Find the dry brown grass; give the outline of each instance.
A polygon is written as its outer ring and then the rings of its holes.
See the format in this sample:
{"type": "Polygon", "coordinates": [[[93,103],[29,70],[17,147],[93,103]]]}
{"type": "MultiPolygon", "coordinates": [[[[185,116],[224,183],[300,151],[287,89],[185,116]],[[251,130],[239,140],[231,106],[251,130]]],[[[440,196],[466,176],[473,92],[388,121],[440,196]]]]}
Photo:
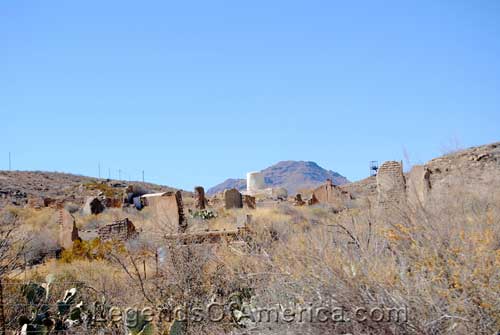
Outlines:
{"type": "MultiPolygon", "coordinates": [[[[262,305],[295,302],[335,303],[348,309],[387,306],[408,308],[408,321],[403,323],[352,322],[334,330],[330,324],[306,325],[307,331],[338,334],[343,332],[385,334],[491,334],[500,330],[500,219],[497,195],[491,195],[491,202],[461,194],[453,202],[437,204],[432,208],[398,208],[387,212],[377,219],[368,208],[347,211],[335,216],[322,208],[267,210],[257,211],[254,239],[256,246],[252,252],[242,255],[225,255],[225,263],[231,266],[236,275],[244,277],[249,273],[260,276],[260,281],[255,285],[257,302],[262,305]]],[[[282,324],[265,325],[273,334],[291,331],[282,324]]]]}

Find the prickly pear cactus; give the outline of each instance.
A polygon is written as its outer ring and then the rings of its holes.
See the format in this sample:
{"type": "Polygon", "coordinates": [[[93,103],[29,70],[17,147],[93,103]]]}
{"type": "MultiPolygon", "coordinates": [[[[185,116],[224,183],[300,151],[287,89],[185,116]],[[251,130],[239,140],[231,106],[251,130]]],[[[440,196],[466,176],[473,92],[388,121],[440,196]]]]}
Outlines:
{"type": "Polygon", "coordinates": [[[147,320],[145,315],[141,312],[143,311],[138,311],[135,317],[135,321],[130,324],[126,323],[126,326],[128,330],[128,335],[153,335],[154,333],[154,329],[153,324],[152,322],[147,320]]]}
{"type": "Polygon", "coordinates": [[[190,210],[190,215],[191,213],[192,218],[198,218],[204,220],[208,220],[213,219],[217,217],[217,213],[211,210],[205,209],[204,210],[194,211],[194,212],[190,210]]]}
{"type": "Polygon", "coordinates": [[[83,303],[74,304],[77,293],[76,287],[65,291],[63,298],[57,301],[55,312],[48,303],[50,295],[50,286],[54,281],[55,277],[50,275],[46,277],[46,282],[42,284],[32,283],[25,284],[22,288],[22,292],[30,309],[30,315],[22,315],[18,318],[21,328],[19,333],[22,335],[43,335],[66,330],[82,323],[83,303]]]}
{"type": "Polygon", "coordinates": [[[167,334],[172,335],[185,335],[187,332],[187,326],[185,321],[174,320],[174,321],[170,327],[169,333],[167,334]]]}

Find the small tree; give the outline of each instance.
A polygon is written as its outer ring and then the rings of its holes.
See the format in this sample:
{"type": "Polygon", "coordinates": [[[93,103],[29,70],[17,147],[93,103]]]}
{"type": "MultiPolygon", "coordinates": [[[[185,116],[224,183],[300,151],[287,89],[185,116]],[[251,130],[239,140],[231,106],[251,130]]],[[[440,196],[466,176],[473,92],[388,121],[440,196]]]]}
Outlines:
{"type": "Polygon", "coordinates": [[[18,234],[19,218],[16,212],[6,209],[0,211],[0,335],[6,335],[6,325],[4,305],[4,298],[3,294],[4,290],[4,277],[14,271],[23,267],[23,263],[20,261],[23,259],[22,255],[26,252],[26,248],[28,240],[18,234]]]}

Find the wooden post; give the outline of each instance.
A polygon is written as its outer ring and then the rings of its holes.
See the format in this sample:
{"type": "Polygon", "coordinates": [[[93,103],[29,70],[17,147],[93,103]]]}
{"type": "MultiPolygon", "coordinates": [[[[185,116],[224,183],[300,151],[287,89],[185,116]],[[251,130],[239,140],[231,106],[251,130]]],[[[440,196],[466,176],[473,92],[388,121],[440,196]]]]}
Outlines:
{"type": "Polygon", "coordinates": [[[159,273],[158,266],[158,248],[155,248],[155,262],[156,272],[156,276],[158,276],[158,271],[159,273]]]}
{"type": "Polygon", "coordinates": [[[26,253],[23,253],[24,263],[24,281],[27,282],[27,264],[26,253]]]}

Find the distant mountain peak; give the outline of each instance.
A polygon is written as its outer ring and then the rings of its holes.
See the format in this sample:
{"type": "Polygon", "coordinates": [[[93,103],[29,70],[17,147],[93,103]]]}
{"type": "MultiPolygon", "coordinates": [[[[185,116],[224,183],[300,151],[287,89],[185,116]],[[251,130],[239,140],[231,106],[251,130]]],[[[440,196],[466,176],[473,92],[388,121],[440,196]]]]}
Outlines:
{"type": "MultiPolygon", "coordinates": [[[[324,183],[327,179],[331,179],[337,185],[341,185],[349,182],[345,177],[336,172],[322,168],[316,162],[310,161],[299,161],[288,160],[282,161],[260,171],[263,173],[266,184],[270,187],[283,187],[287,189],[289,194],[293,194],[302,189],[309,189],[314,188],[324,183]]],[[[207,190],[207,194],[214,194],[230,188],[235,188],[241,191],[246,189],[246,179],[228,179],[219,184],[207,190]]]]}

